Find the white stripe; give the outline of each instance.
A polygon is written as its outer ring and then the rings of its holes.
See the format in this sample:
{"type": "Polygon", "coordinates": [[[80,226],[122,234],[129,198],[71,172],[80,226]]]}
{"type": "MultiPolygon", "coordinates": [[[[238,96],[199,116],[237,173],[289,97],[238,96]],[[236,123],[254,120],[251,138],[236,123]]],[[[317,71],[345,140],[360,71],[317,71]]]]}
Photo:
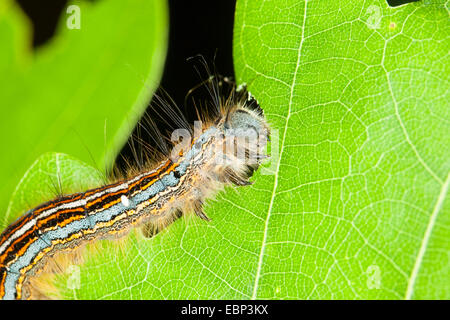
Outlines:
{"type": "Polygon", "coordinates": [[[44,211],[36,217],[34,218],[37,220],[44,218],[58,211],[63,209],[67,209],[74,208],[79,206],[86,205],[86,200],[82,199],[72,202],[69,202],[45,211],[44,211]]]}
{"type": "Polygon", "coordinates": [[[90,196],[85,199],[88,203],[89,202],[107,193],[113,193],[117,191],[122,190],[126,188],[128,188],[128,183],[126,182],[118,186],[107,189],[104,190],[90,196]]]}
{"type": "Polygon", "coordinates": [[[9,238],[0,246],[0,254],[2,254],[4,250],[8,247],[11,242],[22,234],[28,229],[35,225],[36,221],[35,219],[32,219],[23,226],[18,230],[9,238]]]}

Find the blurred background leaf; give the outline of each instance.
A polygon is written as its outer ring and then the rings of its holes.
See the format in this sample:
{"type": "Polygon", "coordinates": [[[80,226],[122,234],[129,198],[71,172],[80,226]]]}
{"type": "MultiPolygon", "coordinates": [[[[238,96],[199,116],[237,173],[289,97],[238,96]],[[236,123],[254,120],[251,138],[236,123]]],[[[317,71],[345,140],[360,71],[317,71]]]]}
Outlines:
{"type": "MultiPolygon", "coordinates": [[[[26,18],[12,0],[0,2],[0,39],[2,46],[0,53],[0,99],[2,107],[0,126],[2,156],[0,160],[0,177],[3,182],[0,188],[0,212],[4,212],[15,187],[27,169],[39,156],[50,151],[70,154],[102,171],[110,169],[116,156],[128,138],[137,121],[145,110],[149,100],[160,80],[166,52],[168,28],[166,2],[161,0],[128,0],[125,11],[123,1],[114,0],[90,2],[84,1],[72,2],[80,8],[80,29],[68,29],[67,22],[74,12],[63,13],[55,36],[48,44],[31,51],[30,26],[26,18]]],[[[15,217],[3,216],[3,225],[15,217]]],[[[12,212],[16,215],[22,212],[12,212]]]]}

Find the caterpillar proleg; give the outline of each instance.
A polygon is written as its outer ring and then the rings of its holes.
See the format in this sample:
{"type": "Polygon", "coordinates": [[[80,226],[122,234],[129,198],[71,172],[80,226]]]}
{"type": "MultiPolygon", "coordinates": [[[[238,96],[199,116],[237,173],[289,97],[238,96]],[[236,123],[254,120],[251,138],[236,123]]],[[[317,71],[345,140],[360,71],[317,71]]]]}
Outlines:
{"type": "Polygon", "coordinates": [[[182,128],[173,134],[178,138],[183,137],[181,142],[174,145],[170,153],[157,163],[138,172],[131,170],[127,177],[115,182],[86,191],[62,196],[31,209],[7,227],[0,236],[0,298],[5,299],[30,299],[46,297],[33,285],[32,278],[38,276],[40,271],[44,269],[57,253],[73,250],[95,240],[120,237],[128,233],[132,228],[140,226],[146,236],[152,236],[166,225],[190,211],[205,221],[209,219],[203,210],[203,203],[227,185],[232,184],[242,186],[250,184],[248,179],[264,158],[264,149],[269,136],[269,128],[255,99],[244,88],[236,89],[232,84],[230,92],[224,95],[221,91],[222,81],[230,82],[226,78],[212,77],[208,82],[212,103],[216,106],[216,110],[209,114],[201,117],[201,122],[192,127],[182,128]]]}

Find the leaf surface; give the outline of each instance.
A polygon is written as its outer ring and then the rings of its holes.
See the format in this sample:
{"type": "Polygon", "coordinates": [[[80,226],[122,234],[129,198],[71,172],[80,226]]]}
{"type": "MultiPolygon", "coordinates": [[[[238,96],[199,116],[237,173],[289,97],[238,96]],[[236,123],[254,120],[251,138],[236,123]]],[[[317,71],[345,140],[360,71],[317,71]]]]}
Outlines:
{"type": "Polygon", "coordinates": [[[450,222],[448,194],[450,162],[449,64],[448,59],[450,21],[447,8],[441,3],[420,2],[390,9],[384,1],[365,2],[362,6],[350,1],[329,2],[313,1],[261,1],[243,0],[238,2],[235,29],[235,62],[239,82],[246,82],[263,107],[272,126],[279,131],[279,157],[275,163],[273,177],[266,177],[255,186],[264,189],[256,199],[264,203],[262,238],[252,296],[260,298],[309,298],[318,299],[341,298],[450,298],[450,222]]]}

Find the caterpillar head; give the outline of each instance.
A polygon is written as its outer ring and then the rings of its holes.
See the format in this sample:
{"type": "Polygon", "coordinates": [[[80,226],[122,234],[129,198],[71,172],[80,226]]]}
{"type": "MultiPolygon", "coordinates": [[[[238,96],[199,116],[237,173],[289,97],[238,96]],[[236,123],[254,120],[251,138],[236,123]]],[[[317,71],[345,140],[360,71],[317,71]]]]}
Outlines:
{"type": "Polygon", "coordinates": [[[214,99],[218,107],[218,112],[204,122],[200,121],[201,127],[194,127],[194,139],[183,139],[183,143],[172,150],[174,162],[178,162],[177,157],[181,156],[185,159],[180,165],[178,170],[183,173],[186,167],[194,168],[202,181],[208,186],[208,181],[216,181],[222,183],[233,183],[239,185],[249,185],[248,179],[259,166],[264,159],[269,158],[265,153],[265,147],[269,138],[269,128],[264,118],[263,113],[256,100],[243,87],[237,90],[233,87],[230,94],[221,96],[214,99]],[[180,153],[178,147],[190,151],[180,153]]]}

